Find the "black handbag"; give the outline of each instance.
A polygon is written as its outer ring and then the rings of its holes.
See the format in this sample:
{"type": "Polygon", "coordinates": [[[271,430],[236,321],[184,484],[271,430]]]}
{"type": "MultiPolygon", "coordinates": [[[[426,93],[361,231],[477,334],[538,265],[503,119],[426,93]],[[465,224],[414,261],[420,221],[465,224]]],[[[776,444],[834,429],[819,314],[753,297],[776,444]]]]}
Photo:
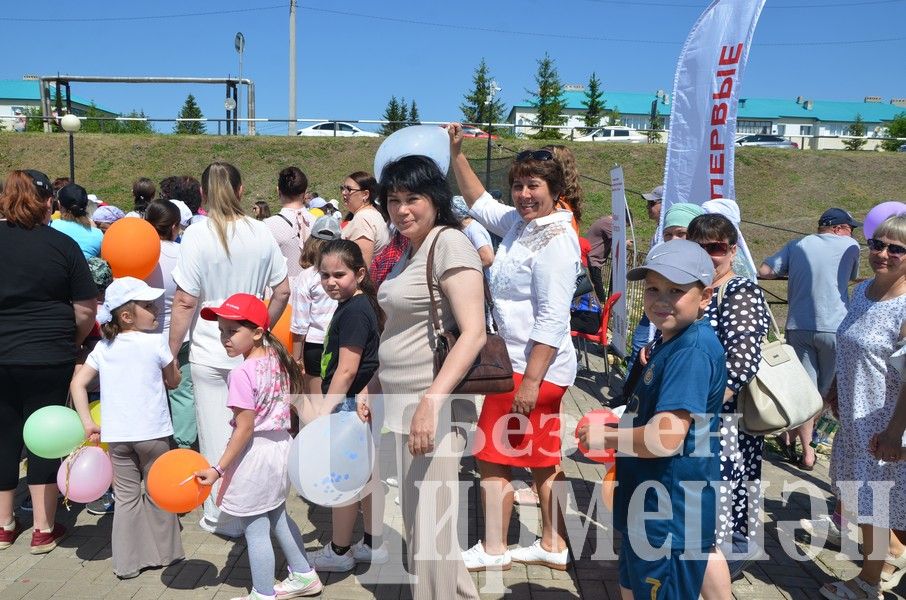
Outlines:
{"type": "MultiPolygon", "coordinates": [[[[486,341],[475,360],[453,392],[463,394],[491,394],[511,392],[514,388],[512,364],[508,355],[505,341],[497,332],[497,326],[493,316],[493,302],[486,279],[483,276],[486,318],[486,341]]],[[[434,354],[434,376],[438,374],[448,354],[458,340],[458,332],[444,330],[438,317],[439,306],[433,290],[433,272],[435,247],[440,236],[447,227],[444,227],[435,237],[429,250],[426,265],[426,276],[430,301],[430,309],[435,341],[434,354]]]]}

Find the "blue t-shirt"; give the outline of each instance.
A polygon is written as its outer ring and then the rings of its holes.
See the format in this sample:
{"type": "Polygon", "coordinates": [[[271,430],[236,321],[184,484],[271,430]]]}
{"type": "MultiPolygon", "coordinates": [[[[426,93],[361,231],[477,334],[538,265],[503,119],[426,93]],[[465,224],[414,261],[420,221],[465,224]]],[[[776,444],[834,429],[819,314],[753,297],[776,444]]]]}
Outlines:
{"type": "MultiPolygon", "coordinates": [[[[617,485],[614,506],[614,525],[623,535],[642,539],[647,535],[648,543],[656,548],[661,547],[670,535],[672,552],[682,550],[686,544],[686,506],[690,503],[690,523],[698,519],[701,525],[699,550],[706,550],[713,546],[715,539],[716,494],[712,482],[720,481],[720,445],[718,435],[699,442],[703,451],[695,453],[697,429],[701,436],[718,432],[722,402],[727,379],[724,351],[713,329],[706,320],[699,319],[679,335],[655,347],[643,372],[627,402],[626,414],[634,414],[631,427],[643,427],[660,411],[687,411],[693,415],[693,421],[679,454],[669,457],[650,459],[618,455],[616,461],[617,485]],[[649,488],[644,495],[644,511],[652,513],[667,507],[672,508],[672,518],[642,520],[638,510],[629,516],[630,501],[637,488],[654,481],[664,487],[659,495],[655,488],[649,488]],[[684,485],[699,485],[687,496],[683,489],[684,485]],[[707,416],[707,431],[697,425],[707,416]],[[700,482],[706,482],[703,490],[700,482]]],[[[689,535],[691,545],[696,536],[689,535]]]]}
{"type": "Polygon", "coordinates": [[[836,332],[847,312],[848,300],[848,283],[858,275],[859,257],[859,244],[851,237],[827,233],[809,235],[802,239],[790,241],[778,253],[765,259],[764,263],[778,276],[788,275],[788,296],[789,308],[786,329],[822,332],[836,332]]]}
{"type": "Polygon", "coordinates": [[[74,240],[82,251],[86,259],[99,256],[104,233],[99,229],[92,227],[86,227],[77,222],[58,219],[51,222],[52,228],[65,234],[74,240]]]}

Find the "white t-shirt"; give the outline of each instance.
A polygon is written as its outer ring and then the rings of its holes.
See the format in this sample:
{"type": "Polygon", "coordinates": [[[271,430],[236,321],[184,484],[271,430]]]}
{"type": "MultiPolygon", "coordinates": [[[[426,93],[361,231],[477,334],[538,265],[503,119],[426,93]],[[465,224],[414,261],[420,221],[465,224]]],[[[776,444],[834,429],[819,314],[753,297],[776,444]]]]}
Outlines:
{"type": "Polygon", "coordinates": [[[298,335],[306,336],[305,341],[309,343],[318,344],[323,343],[327,330],[338,304],[336,300],[330,298],[324,290],[321,281],[320,274],[316,267],[312,266],[303,270],[297,279],[292,297],[292,317],[289,331],[298,335]]]}
{"type": "Polygon", "coordinates": [[[86,364],[99,372],[102,409],[101,414],[101,441],[106,442],[122,442],[145,441],[166,437],[173,434],[167,395],[161,370],[173,360],[167,341],[160,334],[132,331],[118,334],[113,341],[102,340],[87,357],[86,364]]]}
{"type": "Polygon", "coordinates": [[[229,225],[227,236],[228,255],[221,243],[211,219],[206,219],[187,228],[182,238],[180,254],[172,276],[177,286],[189,294],[198,298],[198,309],[193,319],[191,339],[190,362],[220,368],[233,368],[242,362],[242,356],[230,358],[222,346],[217,322],[200,319],[199,315],[201,308],[220,305],[228,297],[236,293],[247,293],[263,298],[266,289],[280,284],[287,276],[286,260],[267,226],[261,222],[245,216],[229,225]]]}
{"type": "MultiPolygon", "coordinates": [[[[177,264],[180,251],[180,245],[173,241],[161,240],[161,250],[158,264],[146,280],[149,286],[165,289],[164,294],[157,300],[159,325],[156,331],[163,334],[166,340],[168,338],[173,298],[177,287],[172,277],[172,273],[177,264]]],[[[184,342],[189,340],[189,335],[187,331],[184,342]]]]}
{"type": "Polygon", "coordinates": [[[473,219],[463,228],[463,232],[473,245],[477,251],[485,246],[492,246],[492,240],[490,235],[486,228],[479,223],[478,221],[473,219]]]}

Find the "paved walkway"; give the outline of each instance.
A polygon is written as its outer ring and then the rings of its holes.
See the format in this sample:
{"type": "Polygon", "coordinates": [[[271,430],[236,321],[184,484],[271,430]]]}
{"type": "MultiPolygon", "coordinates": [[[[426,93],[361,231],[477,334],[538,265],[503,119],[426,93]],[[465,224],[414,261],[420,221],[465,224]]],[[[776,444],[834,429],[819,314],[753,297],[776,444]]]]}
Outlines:
{"type": "MultiPolygon", "coordinates": [[[[110,567],[110,535],[112,516],[94,517],[77,505],[70,513],[61,508],[60,518],[72,531],[57,550],[41,557],[28,554],[29,535],[22,535],[15,545],[0,553],[0,599],[107,599],[227,599],[244,595],[251,585],[245,543],[215,537],[197,528],[198,511],[183,518],[183,541],[188,560],[169,568],[147,571],[131,581],[118,581],[110,567]]],[[[818,550],[814,560],[797,561],[789,555],[807,550],[808,536],[793,530],[800,518],[809,515],[810,503],[815,502],[815,514],[826,513],[828,486],[827,458],[822,457],[813,473],[802,472],[769,453],[764,463],[765,497],[765,545],[770,558],[757,562],[733,582],[733,594],[736,599],[817,598],[817,586],[834,578],[852,576],[857,569],[852,561],[832,550],[818,550]]],[[[567,519],[574,552],[581,555],[567,573],[536,566],[513,565],[512,571],[475,577],[483,598],[554,600],[577,598],[616,600],[619,596],[615,560],[608,560],[611,534],[606,511],[595,512],[590,520],[585,518],[590,501],[597,496],[603,468],[576,454],[563,462],[563,469],[573,489],[574,500],[567,519]]],[[[369,571],[363,566],[348,574],[327,574],[322,598],[334,600],[397,599],[411,598],[406,585],[378,581],[400,581],[401,569],[392,563],[369,571]]],[[[564,399],[565,412],[576,417],[608,400],[610,394],[603,374],[580,369],[580,377],[564,399]]],[[[310,506],[294,495],[288,503],[290,512],[302,528],[309,551],[328,541],[331,514],[326,509],[310,506]]],[[[509,540],[531,543],[539,526],[538,508],[521,508],[514,513],[509,540]]],[[[387,501],[385,538],[391,550],[400,548],[401,518],[394,488],[385,488],[387,501]]],[[[466,544],[471,545],[478,537],[481,525],[478,498],[474,486],[460,512],[468,521],[466,544]]],[[[470,458],[463,463],[462,481],[475,479],[474,464],[470,458]]],[[[592,356],[592,370],[603,368],[602,358],[592,356]]],[[[19,515],[28,526],[28,514],[19,515]]],[[[886,598],[901,598],[890,593],[886,598]]]]}

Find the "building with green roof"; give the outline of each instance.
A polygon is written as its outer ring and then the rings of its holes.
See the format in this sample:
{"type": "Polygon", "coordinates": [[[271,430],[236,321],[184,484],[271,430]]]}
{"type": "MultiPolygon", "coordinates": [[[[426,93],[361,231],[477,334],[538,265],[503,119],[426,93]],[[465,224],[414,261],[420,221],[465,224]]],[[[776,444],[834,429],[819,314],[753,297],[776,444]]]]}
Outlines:
{"type": "MultiPolygon", "coordinates": [[[[878,97],[866,97],[861,101],[839,101],[817,100],[801,97],[788,99],[750,98],[740,98],[737,119],[737,131],[739,135],[765,133],[783,136],[799,144],[800,148],[843,148],[842,141],[838,136],[845,136],[857,115],[861,115],[868,138],[885,137],[886,125],[898,115],[906,112],[906,98],[894,98],[886,102],[878,97]]],[[[620,124],[644,131],[650,127],[653,102],[665,129],[669,129],[671,103],[669,94],[660,91],[655,93],[604,92],[605,110],[617,110],[620,114],[620,124]]],[[[564,87],[563,95],[566,107],[562,115],[567,119],[565,132],[571,137],[582,135],[586,129],[583,118],[585,108],[582,103],[585,99],[584,86],[572,85],[564,87]]],[[[514,125],[518,136],[530,135],[538,130],[533,128],[536,110],[528,101],[513,107],[506,121],[514,125]]],[[[879,143],[870,139],[864,149],[874,149],[879,143]]],[[[611,124],[606,117],[600,125],[611,124]]]]}
{"type": "MultiPolygon", "coordinates": [[[[0,129],[13,129],[13,125],[17,116],[17,111],[25,115],[30,108],[40,108],[40,82],[36,79],[24,79],[20,80],[0,80],[0,129]]],[[[93,106],[93,100],[72,96],[71,100],[74,114],[83,115],[93,106]]],[[[100,116],[113,117],[120,116],[115,112],[106,108],[94,105],[95,111],[100,112],[100,116]]],[[[51,86],[51,105],[56,106],[56,91],[55,86],[51,86]]],[[[61,94],[61,103],[65,105],[65,99],[61,94]]]]}

